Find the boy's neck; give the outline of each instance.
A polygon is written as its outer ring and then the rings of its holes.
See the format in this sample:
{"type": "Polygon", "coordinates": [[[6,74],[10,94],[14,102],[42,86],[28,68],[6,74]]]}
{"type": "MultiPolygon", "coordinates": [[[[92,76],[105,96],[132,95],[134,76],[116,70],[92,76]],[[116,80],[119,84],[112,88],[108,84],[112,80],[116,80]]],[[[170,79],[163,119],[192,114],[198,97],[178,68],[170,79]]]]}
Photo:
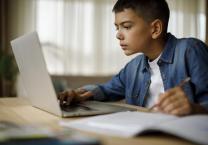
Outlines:
{"type": "Polygon", "coordinates": [[[150,52],[151,53],[145,54],[148,58],[151,62],[152,61],[156,59],[157,57],[158,59],[158,57],[163,51],[165,47],[166,41],[167,40],[165,36],[164,38],[158,39],[154,41],[153,40],[152,47],[152,48],[150,52]]]}

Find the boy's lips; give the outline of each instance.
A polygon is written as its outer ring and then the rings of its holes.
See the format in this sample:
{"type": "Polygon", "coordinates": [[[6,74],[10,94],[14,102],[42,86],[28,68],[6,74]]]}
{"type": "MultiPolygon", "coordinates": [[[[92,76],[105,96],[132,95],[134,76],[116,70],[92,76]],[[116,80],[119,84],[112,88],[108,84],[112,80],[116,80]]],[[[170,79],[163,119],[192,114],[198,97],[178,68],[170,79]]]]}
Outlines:
{"type": "Polygon", "coordinates": [[[123,50],[127,49],[127,45],[125,44],[120,44],[120,45],[123,50]]]}

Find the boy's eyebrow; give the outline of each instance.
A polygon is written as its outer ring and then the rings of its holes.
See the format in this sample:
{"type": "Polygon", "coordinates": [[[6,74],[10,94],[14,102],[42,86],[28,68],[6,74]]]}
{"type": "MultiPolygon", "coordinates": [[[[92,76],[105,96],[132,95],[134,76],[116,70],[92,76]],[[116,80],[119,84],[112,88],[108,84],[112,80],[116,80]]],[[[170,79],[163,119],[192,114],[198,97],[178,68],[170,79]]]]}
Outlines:
{"type": "Polygon", "coordinates": [[[126,23],[132,23],[132,21],[124,21],[119,24],[114,23],[115,26],[122,25],[124,25],[126,23]]]}

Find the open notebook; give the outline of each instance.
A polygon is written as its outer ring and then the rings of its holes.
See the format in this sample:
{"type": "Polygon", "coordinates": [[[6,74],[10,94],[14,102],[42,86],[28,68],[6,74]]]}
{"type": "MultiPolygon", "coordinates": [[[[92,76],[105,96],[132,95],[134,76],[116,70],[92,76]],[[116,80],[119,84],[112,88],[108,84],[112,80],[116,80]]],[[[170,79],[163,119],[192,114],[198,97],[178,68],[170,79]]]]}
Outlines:
{"type": "Polygon", "coordinates": [[[118,136],[125,137],[131,137],[143,134],[150,133],[161,132],[166,133],[183,138],[190,141],[201,144],[208,144],[208,115],[195,115],[184,117],[178,117],[170,115],[163,114],[157,113],[151,113],[137,112],[124,112],[116,113],[108,115],[102,115],[79,120],[70,122],[61,121],[60,124],[67,127],[79,129],[87,131],[91,131],[108,135],[118,136]]]}

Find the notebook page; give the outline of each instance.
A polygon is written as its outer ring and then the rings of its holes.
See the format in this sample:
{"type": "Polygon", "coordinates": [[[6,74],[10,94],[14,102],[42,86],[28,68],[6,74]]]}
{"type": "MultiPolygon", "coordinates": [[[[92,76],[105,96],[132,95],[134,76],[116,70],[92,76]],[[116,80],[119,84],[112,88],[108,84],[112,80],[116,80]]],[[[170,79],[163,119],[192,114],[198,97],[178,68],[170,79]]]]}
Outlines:
{"type": "Polygon", "coordinates": [[[203,144],[208,144],[208,115],[190,115],[192,116],[182,117],[176,120],[170,121],[167,122],[154,127],[156,131],[157,130],[160,130],[164,132],[169,133],[176,136],[192,141],[196,143],[203,144]]]}
{"type": "Polygon", "coordinates": [[[137,134],[141,131],[145,129],[147,127],[153,126],[161,123],[175,119],[179,118],[174,116],[159,113],[155,113],[135,112],[128,111],[126,112],[122,112],[105,115],[102,115],[79,120],[71,122],[65,122],[63,121],[59,123],[63,126],[84,130],[87,131],[91,131],[108,135],[118,136],[129,137],[133,136],[137,134]]]}

